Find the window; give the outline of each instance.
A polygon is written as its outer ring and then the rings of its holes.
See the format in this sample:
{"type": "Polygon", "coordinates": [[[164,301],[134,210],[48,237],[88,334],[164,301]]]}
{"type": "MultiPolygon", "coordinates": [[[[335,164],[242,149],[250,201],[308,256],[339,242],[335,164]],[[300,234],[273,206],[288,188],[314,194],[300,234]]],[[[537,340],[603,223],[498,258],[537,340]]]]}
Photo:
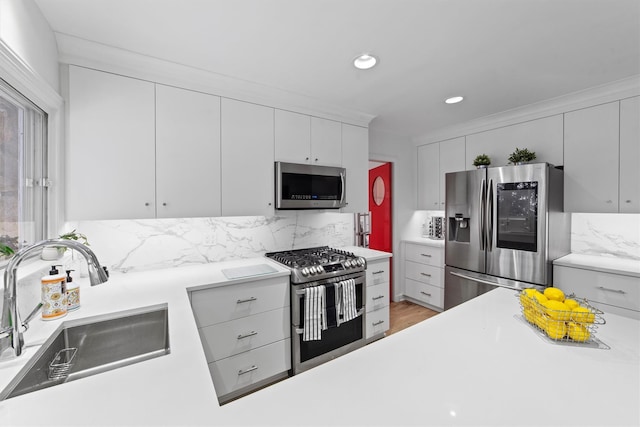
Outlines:
{"type": "MultiPolygon", "coordinates": [[[[16,251],[25,246],[42,239],[46,236],[47,198],[47,169],[46,131],[47,117],[45,113],[0,78],[0,243],[5,245],[16,251]]],[[[6,264],[6,257],[0,257],[0,265],[6,264]]]]}

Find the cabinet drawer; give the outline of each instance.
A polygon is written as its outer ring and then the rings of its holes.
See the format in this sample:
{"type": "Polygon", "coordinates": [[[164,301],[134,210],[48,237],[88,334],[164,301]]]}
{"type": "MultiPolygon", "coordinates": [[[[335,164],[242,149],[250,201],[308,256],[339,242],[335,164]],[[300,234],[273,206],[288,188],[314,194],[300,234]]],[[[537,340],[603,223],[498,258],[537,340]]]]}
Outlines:
{"type": "Polygon", "coordinates": [[[212,362],[284,339],[290,336],[290,320],[289,308],[286,307],[230,321],[208,326],[199,330],[200,337],[202,342],[207,362],[212,362]]]}
{"type": "Polygon", "coordinates": [[[443,256],[444,248],[406,243],[405,244],[405,254],[406,260],[430,265],[438,267],[443,267],[444,263],[443,256]]]}
{"type": "Polygon", "coordinates": [[[405,292],[407,296],[439,308],[443,308],[444,304],[444,289],[439,287],[405,278],[405,292]]]}
{"type": "Polygon", "coordinates": [[[198,327],[203,327],[267,311],[289,306],[289,277],[278,277],[269,279],[196,291],[191,292],[191,304],[198,327]]]}
{"type": "Polygon", "coordinates": [[[366,297],[367,301],[366,306],[366,311],[370,312],[389,305],[389,283],[380,283],[382,284],[367,287],[366,292],[366,297]]]}
{"type": "Polygon", "coordinates": [[[389,314],[389,306],[387,306],[366,314],[366,339],[370,338],[383,333],[387,331],[390,327],[389,314]]]}
{"type": "Polygon", "coordinates": [[[281,341],[217,361],[209,364],[209,368],[217,394],[219,397],[248,386],[291,369],[290,338],[281,341]]]}
{"type": "MultiPolygon", "coordinates": [[[[566,293],[575,293],[576,297],[585,298],[592,301],[638,311],[640,310],[640,279],[636,277],[614,274],[583,269],[559,266],[554,266],[554,280],[555,286],[561,289],[566,293]]],[[[606,313],[606,309],[602,310],[606,313]]]]}
{"type": "Polygon", "coordinates": [[[367,264],[366,277],[366,282],[368,286],[376,285],[382,283],[389,283],[389,260],[377,260],[379,261],[374,261],[367,264]]]}
{"type": "Polygon", "coordinates": [[[443,269],[441,268],[409,261],[405,261],[405,276],[410,279],[440,287],[443,288],[443,269]]]}

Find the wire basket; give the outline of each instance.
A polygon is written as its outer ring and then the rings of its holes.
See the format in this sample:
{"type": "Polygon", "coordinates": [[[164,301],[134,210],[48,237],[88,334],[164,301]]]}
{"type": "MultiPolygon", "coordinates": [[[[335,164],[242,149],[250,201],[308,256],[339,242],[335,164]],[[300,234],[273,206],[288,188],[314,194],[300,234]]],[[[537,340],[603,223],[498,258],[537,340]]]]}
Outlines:
{"type": "Polygon", "coordinates": [[[517,295],[520,304],[522,317],[527,323],[533,327],[547,339],[557,343],[562,343],[582,345],[598,345],[603,344],[595,336],[599,325],[606,324],[602,311],[592,306],[587,299],[577,297],[573,294],[567,295],[566,300],[573,300],[578,305],[572,309],[568,306],[557,310],[553,305],[562,305],[555,302],[548,302],[542,303],[533,295],[533,291],[524,290],[517,295]]]}

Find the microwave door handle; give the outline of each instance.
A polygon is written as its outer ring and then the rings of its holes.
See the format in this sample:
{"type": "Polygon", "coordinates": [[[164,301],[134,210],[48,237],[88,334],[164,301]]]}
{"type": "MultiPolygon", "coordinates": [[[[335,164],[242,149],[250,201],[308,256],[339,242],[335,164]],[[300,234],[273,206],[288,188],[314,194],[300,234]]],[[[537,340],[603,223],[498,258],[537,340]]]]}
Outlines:
{"type": "Polygon", "coordinates": [[[341,194],[340,205],[344,205],[345,199],[345,177],[345,173],[344,172],[340,172],[341,186],[341,194]]]}
{"type": "Polygon", "coordinates": [[[493,248],[493,241],[494,219],[493,208],[494,204],[493,189],[493,180],[490,180],[488,187],[488,201],[487,206],[488,206],[486,215],[487,217],[487,248],[490,252],[493,248]]]}

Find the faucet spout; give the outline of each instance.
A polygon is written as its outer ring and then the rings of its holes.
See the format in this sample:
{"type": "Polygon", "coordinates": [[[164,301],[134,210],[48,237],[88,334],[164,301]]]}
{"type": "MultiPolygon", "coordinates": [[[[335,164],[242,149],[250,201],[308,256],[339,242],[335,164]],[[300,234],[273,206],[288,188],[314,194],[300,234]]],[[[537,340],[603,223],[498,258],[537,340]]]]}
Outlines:
{"type": "Polygon", "coordinates": [[[4,272],[4,291],[2,313],[0,320],[0,361],[7,353],[11,358],[21,356],[24,343],[22,333],[20,329],[21,324],[17,307],[17,269],[22,261],[35,251],[47,246],[66,247],[77,250],[87,261],[91,286],[106,282],[108,278],[107,273],[102,269],[94,252],[83,244],[72,240],[60,239],[50,239],[38,242],[17,252],[10,260],[4,272]]]}

